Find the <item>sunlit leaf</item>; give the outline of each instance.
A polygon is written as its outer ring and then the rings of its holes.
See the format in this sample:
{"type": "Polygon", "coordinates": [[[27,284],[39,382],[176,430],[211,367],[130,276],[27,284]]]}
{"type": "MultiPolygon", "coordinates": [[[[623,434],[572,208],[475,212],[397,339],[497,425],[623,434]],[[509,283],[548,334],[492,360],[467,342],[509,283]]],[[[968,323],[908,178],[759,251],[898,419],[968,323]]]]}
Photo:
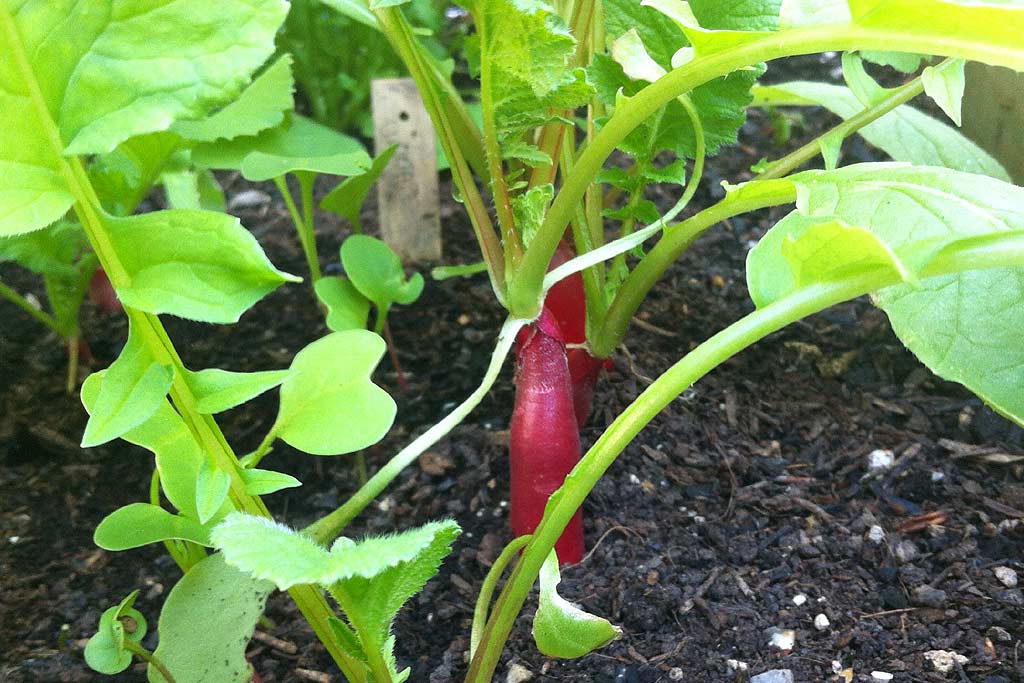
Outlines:
{"type": "Polygon", "coordinates": [[[547,656],[568,659],[581,657],[619,637],[622,631],[605,619],[588,613],[561,597],[557,592],[560,576],[556,555],[553,550],[544,562],[539,577],[540,588],[538,608],[533,623],[533,636],[539,650],[547,656]]]}
{"type": "Polygon", "coordinates": [[[94,533],[94,542],[100,547],[108,550],[119,551],[171,539],[187,540],[202,545],[210,546],[209,533],[203,526],[194,521],[182,516],[172,514],[157,506],[144,503],[134,503],[115,510],[101,521],[94,533]]]}

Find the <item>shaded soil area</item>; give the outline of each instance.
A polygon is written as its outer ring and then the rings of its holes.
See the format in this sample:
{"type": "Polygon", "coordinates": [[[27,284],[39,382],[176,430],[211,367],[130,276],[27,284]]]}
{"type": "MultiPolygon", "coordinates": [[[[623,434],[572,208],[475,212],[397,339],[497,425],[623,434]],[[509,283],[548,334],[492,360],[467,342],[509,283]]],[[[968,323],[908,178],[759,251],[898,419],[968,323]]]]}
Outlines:
{"type": "MultiPolygon", "coordinates": [[[[1024,594],[1009,579],[1024,568],[1024,435],[961,388],[931,376],[895,339],[882,313],[863,300],[834,308],[782,331],[726,363],[668,406],[624,452],[584,505],[588,554],[580,565],[564,570],[561,594],[624,628],[622,639],[578,661],[557,661],[538,655],[530,635],[530,601],[496,676],[504,681],[510,670],[537,681],[647,683],[659,681],[740,682],[768,670],[788,669],[797,682],[869,680],[942,681],[1001,683],[1024,680],[1024,594]],[[964,656],[942,674],[924,655],[936,649],[964,656]]],[[[154,621],[179,572],[157,546],[115,554],[94,547],[90,535],[100,519],[118,506],[146,499],[152,467],[150,455],[121,441],[84,451],[76,446],[86,419],[77,399],[63,393],[65,355],[59,343],[12,306],[0,305],[0,682],[113,680],[88,671],[80,654],[102,611],[136,588],[142,590],[136,607],[154,621]]],[[[449,515],[465,529],[439,575],[402,611],[396,629],[400,664],[412,667],[411,681],[454,682],[464,675],[475,592],[509,536],[505,526],[507,477],[504,453],[512,398],[511,371],[467,422],[423,457],[349,528],[353,535],[396,530],[449,515]]],[[[587,445],[656,376],[699,342],[752,309],[742,276],[745,253],[783,211],[740,217],[710,232],[672,268],[650,297],[599,390],[584,440],[587,445]]],[[[418,305],[394,310],[390,321],[410,388],[398,395],[395,373],[384,364],[376,377],[399,401],[398,423],[383,443],[365,453],[371,471],[467,395],[481,378],[502,316],[484,277],[429,282],[418,305]]],[[[214,327],[166,319],[171,335],[189,366],[253,371],[286,366],[296,351],[327,331],[305,285],[290,285],[268,296],[234,326],[214,327]]],[[[342,680],[286,596],[275,595],[249,657],[264,683],[342,680]]],[[[278,518],[300,527],[337,506],[357,487],[352,459],[303,456],[280,443],[265,464],[296,475],[305,486],[266,497],[278,518]]],[[[301,274],[305,263],[275,192],[224,177],[229,199],[278,267],[301,274]]],[[[795,139],[773,146],[770,117],[755,112],[741,132],[741,144],[717,158],[693,206],[706,207],[720,195],[718,179],[740,180],[758,156],[778,157],[832,121],[811,117],[795,139]]],[[[269,394],[218,418],[239,454],[254,449],[274,419],[276,397],[269,394]]],[[[125,322],[87,308],[83,327],[99,369],[115,358],[126,336],[125,322]]],[[[475,261],[460,205],[444,205],[446,258],[453,263],[475,261]]],[[[324,216],[317,235],[325,270],[334,270],[344,227],[324,216]]],[[[25,274],[3,267],[2,278],[23,292],[37,286],[25,274]]],[[[867,146],[853,141],[846,146],[847,160],[873,159],[867,146]]],[[[145,681],[139,665],[113,679],[145,681]]]]}

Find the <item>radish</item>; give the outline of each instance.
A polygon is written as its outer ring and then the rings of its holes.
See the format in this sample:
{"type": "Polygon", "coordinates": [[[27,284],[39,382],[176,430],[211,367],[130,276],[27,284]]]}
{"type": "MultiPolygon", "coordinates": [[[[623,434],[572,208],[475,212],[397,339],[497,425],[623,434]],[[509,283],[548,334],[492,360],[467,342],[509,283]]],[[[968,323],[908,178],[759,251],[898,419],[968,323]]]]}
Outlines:
{"type": "MultiPolygon", "coordinates": [[[[581,451],[570,375],[560,328],[546,308],[539,321],[525,329],[517,341],[516,358],[516,399],[510,427],[510,525],[516,536],[532,533],[541,519],[547,499],[564,481],[566,476],[580,459],[581,451]]],[[[555,546],[558,557],[562,564],[580,562],[583,554],[582,514],[578,510],[555,546]]]]}
{"type": "Polygon", "coordinates": [[[90,279],[88,286],[88,292],[89,298],[97,307],[101,312],[108,313],[116,313],[122,311],[122,306],[116,294],[108,277],[102,267],[97,267],[90,279]]]}

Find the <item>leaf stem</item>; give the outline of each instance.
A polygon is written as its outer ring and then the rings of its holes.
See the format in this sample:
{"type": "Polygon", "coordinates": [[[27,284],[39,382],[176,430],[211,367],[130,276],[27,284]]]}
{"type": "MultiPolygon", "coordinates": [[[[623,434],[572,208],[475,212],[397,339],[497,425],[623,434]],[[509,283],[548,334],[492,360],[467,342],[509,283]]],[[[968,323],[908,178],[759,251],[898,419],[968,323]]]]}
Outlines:
{"type": "Polygon", "coordinates": [[[0,296],[6,299],[22,310],[34,319],[47,327],[62,337],[64,336],[55,318],[33,306],[28,300],[2,282],[0,282],[0,296]]]}
{"type": "Polygon", "coordinates": [[[528,543],[532,539],[532,535],[525,535],[514,538],[503,550],[490,568],[480,589],[475,605],[471,631],[470,650],[470,659],[474,656],[484,630],[493,593],[498,581],[509,564],[528,543]]]}
{"type": "MultiPolygon", "coordinates": [[[[887,96],[876,103],[865,108],[836,126],[826,133],[815,138],[789,154],[769,164],[757,179],[771,179],[783,177],[822,152],[818,141],[824,137],[836,135],[844,139],[922,93],[925,88],[920,75],[905,84],[889,90],[887,96]]],[[[952,61],[948,58],[934,68],[938,69],[952,61]]]]}
{"type": "Polygon", "coordinates": [[[399,452],[347,501],[341,506],[302,531],[319,543],[326,545],[339,535],[346,525],[372,502],[400,473],[423,453],[463,421],[482,400],[496,380],[518,332],[529,321],[509,319],[505,322],[499,334],[489,366],[481,383],[464,402],[399,452]]]}
{"type": "Polygon", "coordinates": [[[139,657],[156,669],[163,678],[165,683],[176,683],[173,676],[159,658],[153,653],[147,650],[137,643],[126,638],[123,642],[123,647],[128,651],[139,657]]]}
{"type": "MultiPolygon", "coordinates": [[[[289,213],[301,245],[311,277],[311,284],[315,285],[316,281],[320,279],[321,274],[312,226],[311,218],[307,220],[307,216],[299,210],[287,185],[286,177],[282,175],[274,178],[273,182],[279,191],[289,213]]],[[[299,184],[304,208],[307,202],[306,197],[307,190],[309,193],[309,199],[310,211],[312,207],[311,183],[304,183],[300,174],[296,174],[299,184]]]]}

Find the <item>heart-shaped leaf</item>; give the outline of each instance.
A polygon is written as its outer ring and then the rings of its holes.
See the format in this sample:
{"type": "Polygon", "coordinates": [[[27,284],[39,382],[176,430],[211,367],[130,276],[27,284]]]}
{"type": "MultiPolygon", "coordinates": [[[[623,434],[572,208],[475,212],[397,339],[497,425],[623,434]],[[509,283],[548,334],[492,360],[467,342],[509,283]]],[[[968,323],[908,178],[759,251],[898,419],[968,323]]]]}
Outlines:
{"type": "Polygon", "coordinates": [[[385,352],[387,346],[378,335],[364,329],[333,333],[307,346],[296,355],[291,366],[292,375],[281,385],[280,408],[273,432],[290,445],[305,452],[317,455],[335,455],[357,451],[379,441],[391,427],[396,413],[396,403],[386,392],[371,381],[371,374],[385,352]]]}
{"type": "Polygon", "coordinates": [[[407,279],[399,258],[384,242],[376,238],[364,235],[352,235],[343,242],[340,252],[341,261],[346,273],[356,288],[380,310],[385,311],[394,303],[406,305],[415,301],[421,294],[424,284],[422,276],[417,272],[407,279]]]}
{"type": "Polygon", "coordinates": [[[339,332],[354,329],[365,329],[369,312],[370,301],[346,278],[338,276],[320,278],[314,286],[317,297],[328,309],[326,324],[331,331],[339,332]]]}

